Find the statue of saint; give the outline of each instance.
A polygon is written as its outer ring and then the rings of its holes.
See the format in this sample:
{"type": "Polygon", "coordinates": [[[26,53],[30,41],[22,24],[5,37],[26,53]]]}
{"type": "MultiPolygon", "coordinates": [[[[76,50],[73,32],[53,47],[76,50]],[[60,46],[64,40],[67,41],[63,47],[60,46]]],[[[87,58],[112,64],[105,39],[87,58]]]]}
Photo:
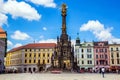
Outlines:
{"type": "Polygon", "coordinates": [[[62,4],[62,15],[65,16],[66,16],[66,4],[62,4]]]}

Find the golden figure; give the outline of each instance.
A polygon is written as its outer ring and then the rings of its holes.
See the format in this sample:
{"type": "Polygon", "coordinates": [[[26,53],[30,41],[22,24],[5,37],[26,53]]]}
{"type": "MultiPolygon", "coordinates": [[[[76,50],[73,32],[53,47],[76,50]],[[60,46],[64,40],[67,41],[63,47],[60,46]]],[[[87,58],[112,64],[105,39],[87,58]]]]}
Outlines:
{"type": "Polygon", "coordinates": [[[66,4],[62,4],[62,15],[65,16],[66,14],[66,4]]]}

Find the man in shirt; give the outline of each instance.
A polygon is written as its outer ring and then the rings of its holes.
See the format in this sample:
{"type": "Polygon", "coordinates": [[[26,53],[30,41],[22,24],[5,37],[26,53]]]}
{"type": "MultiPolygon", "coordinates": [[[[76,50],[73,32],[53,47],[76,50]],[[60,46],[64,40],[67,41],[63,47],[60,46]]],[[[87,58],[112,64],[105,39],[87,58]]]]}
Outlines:
{"type": "Polygon", "coordinates": [[[103,78],[104,78],[105,67],[104,69],[104,67],[101,69],[103,78]]]}

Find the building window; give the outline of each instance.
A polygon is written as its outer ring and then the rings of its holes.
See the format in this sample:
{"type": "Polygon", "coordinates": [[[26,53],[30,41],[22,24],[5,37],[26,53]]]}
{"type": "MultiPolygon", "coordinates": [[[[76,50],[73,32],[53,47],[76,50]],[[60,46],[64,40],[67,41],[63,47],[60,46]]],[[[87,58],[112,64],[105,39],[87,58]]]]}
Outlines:
{"type": "Polygon", "coordinates": [[[34,54],[34,57],[36,57],[36,54],[34,54]]]}
{"type": "Polygon", "coordinates": [[[25,63],[27,63],[27,60],[25,58],[25,63]]]}
{"type": "Polygon", "coordinates": [[[82,64],[84,64],[84,61],[82,61],[82,64]]]}
{"type": "Polygon", "coordinates": [[[48,52],[48,56],[49,58],[49,54],[48,52]]]}
{"type": "Polygon", "coordinates": [[[105,51],[107,54],[107,49],[105,47],[105,51]]]}
{"type": "Polygon", "coordinates": [[[45,57],[45,54],[43,52],[43,57],[45,57]]]}
{"type": "Polygon", "coordinates": [[[114,64],[114,59],[110,60],[112,61],[112,64],[114,64]]]}
{"type": "Polygon", "coordinates": [[[111,48],[111,51],[113,51],[113,48],[111,48]]]}
{"type": "Polygon", "coordinates": [[[109,58],[108,57],[106,53],[105,55],[105,59],[109,58]]]}
{"type": "Polygon", "coordinates": [[[89,60],[88,59],[87,64],[89,64],[89,60]]]}
{"type": "Polygon", "coordinates": [[[101,54],[100,57],[101,59],[101,54]]]}
{"type": "Polygon", "coordinates": [[[84,55],[82,53],[82,58],[84,58],[84,55]]]}
{"type": "Polygon", "coordinates": [[[104,55],[102,53],[102,58],[104,58],[104,55]]]}
{"type": "Polygon", "coordinates": [[[117,53],[117,59],[119,57],[119,53],[117,53]]]}
{"type": "Polygon", "coordinates": [[[98,61],[96,61],[96,65],[98,65],[98,61]]]}
{"type": "Polygon", "coordinates": [[[119,59],[117,59],[117,64],[120,64],[119,59]]]}
{"type": "Polygon", "coordinates": [[[49,59],[48,58],[47,63],[49,63],[49,59]]]}
{"type": "Polygon", "coordinates": [[[34,60],[34,63],[36,63],[36,60],[34,60]]]}
{"type": "Polygon", "coordinates": [[[111,53],[111,57],[113,58],[113,53],[111,53]]]}
{"type": "Polygon", "coordinates": [[[117,46],[116,51],[119,51],[118,47],[117,46]]]}
{"type": "Polygon", "coordinates": [[[39,56],[40,58],[40,54],[39,52],[39,56]]]}
{"type": "Polygon", "coordinates": [[[34,73],[36,70],[35,66],[33,69],[34,73]]]}
{"type": "Polygon", "coordinates": [[[27,68],[24,68],[24,72],[28,71],[27,70],[27,68]]]}
{"type": "Polygon", "coordinates": [[[45,64],[45,60],[43,60],[43,64],[45,64]]]}
{"type": "Polygon", "coordinates": [[[102,48],[101,51],[102,52],[104,52],[102,48]]]}
{"type": "Polygon", "coordinates": [[[91,54],[87,54],[87,58],[92,58],[92,55],[91,54]]]}
{"type": "Polygon", "coordinates": [[[34,49],[34,52],[38,51],[36,50],[38,49],[34,49]]]}
{"type": "Polygon", "coordinates": [[[25,57],[27,57],[27,53],[25,53],[25,57]]]}
{"type": "Polygon", "coordinates": [[[82,48],[81,52],[83,53],[84,51],[82,48]]]}
{"type": "Polygon", "coordinates": [[[106,65],[108,65],[108,62],[106,60],[106,65]]]}
{"type": "Polygon", "coordinates": [[[29,68],[29,72],[31,72],[31,68],[29,68]]]}
{"type": "Polygon", "coordinates": [[[90,60],[87,61],[88,64],[92,64],[92,61],[90,60]]]}
{"type": "Polygon", "coordinates": [[[100,65],[104,65],[104,60],[100,60],[100,65]]]}
{"type": "Polygon", "coordinates": [[[91,52],[91,49],[87,49],[87,52],[91,52]]]}
{"type": "Polygon", "coordinates": [[[98,53],[98,49],[96,49],[96,53],[98,53]]]}
{"type": "Polygon", "coordinates": [[[31,57],[31,54],[29,54],[29,57],[31,57]]]}
{"type": "Polygon", "coordinates": [[[92,64],[92,61],[90,59],[90,64],[92,64]]]}
{"type": "Polygon", "coordinates": [[[100,52],[103,52],[103,49],[100,49],[100,52]]]}
{"type": "Polygon", "coordinates": [[[38,63],[40,63],[40,60],[38,60],[38,63]]]}
{"type": "Polygon", "coordinates": [[[27,49],[24,50],[27,52],[27,49]]]}
{"type": "Polygon", "coordinates": [[[31,63],[31,60],[29,60],[29,63],[31,63]]]}
{"type": "Polygon", "coordinates": [[[98,55],[96,55],[96,59],[98,59],[98,55]]]}

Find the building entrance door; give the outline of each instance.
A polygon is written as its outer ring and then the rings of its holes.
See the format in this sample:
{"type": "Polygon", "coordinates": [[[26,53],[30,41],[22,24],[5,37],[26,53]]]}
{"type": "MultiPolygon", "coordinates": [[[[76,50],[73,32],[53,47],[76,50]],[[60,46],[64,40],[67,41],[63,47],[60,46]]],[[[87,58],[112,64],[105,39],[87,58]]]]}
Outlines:
{"type": "Polygon", "coordinates": [[[66,69],[66,64],[65,62],[63,68],[66,69]]]}
{"type": "Polygon", "coordinates": [[[39,70],[39,72],[43,70],[43,67],[40,67],[39,70]]]}

